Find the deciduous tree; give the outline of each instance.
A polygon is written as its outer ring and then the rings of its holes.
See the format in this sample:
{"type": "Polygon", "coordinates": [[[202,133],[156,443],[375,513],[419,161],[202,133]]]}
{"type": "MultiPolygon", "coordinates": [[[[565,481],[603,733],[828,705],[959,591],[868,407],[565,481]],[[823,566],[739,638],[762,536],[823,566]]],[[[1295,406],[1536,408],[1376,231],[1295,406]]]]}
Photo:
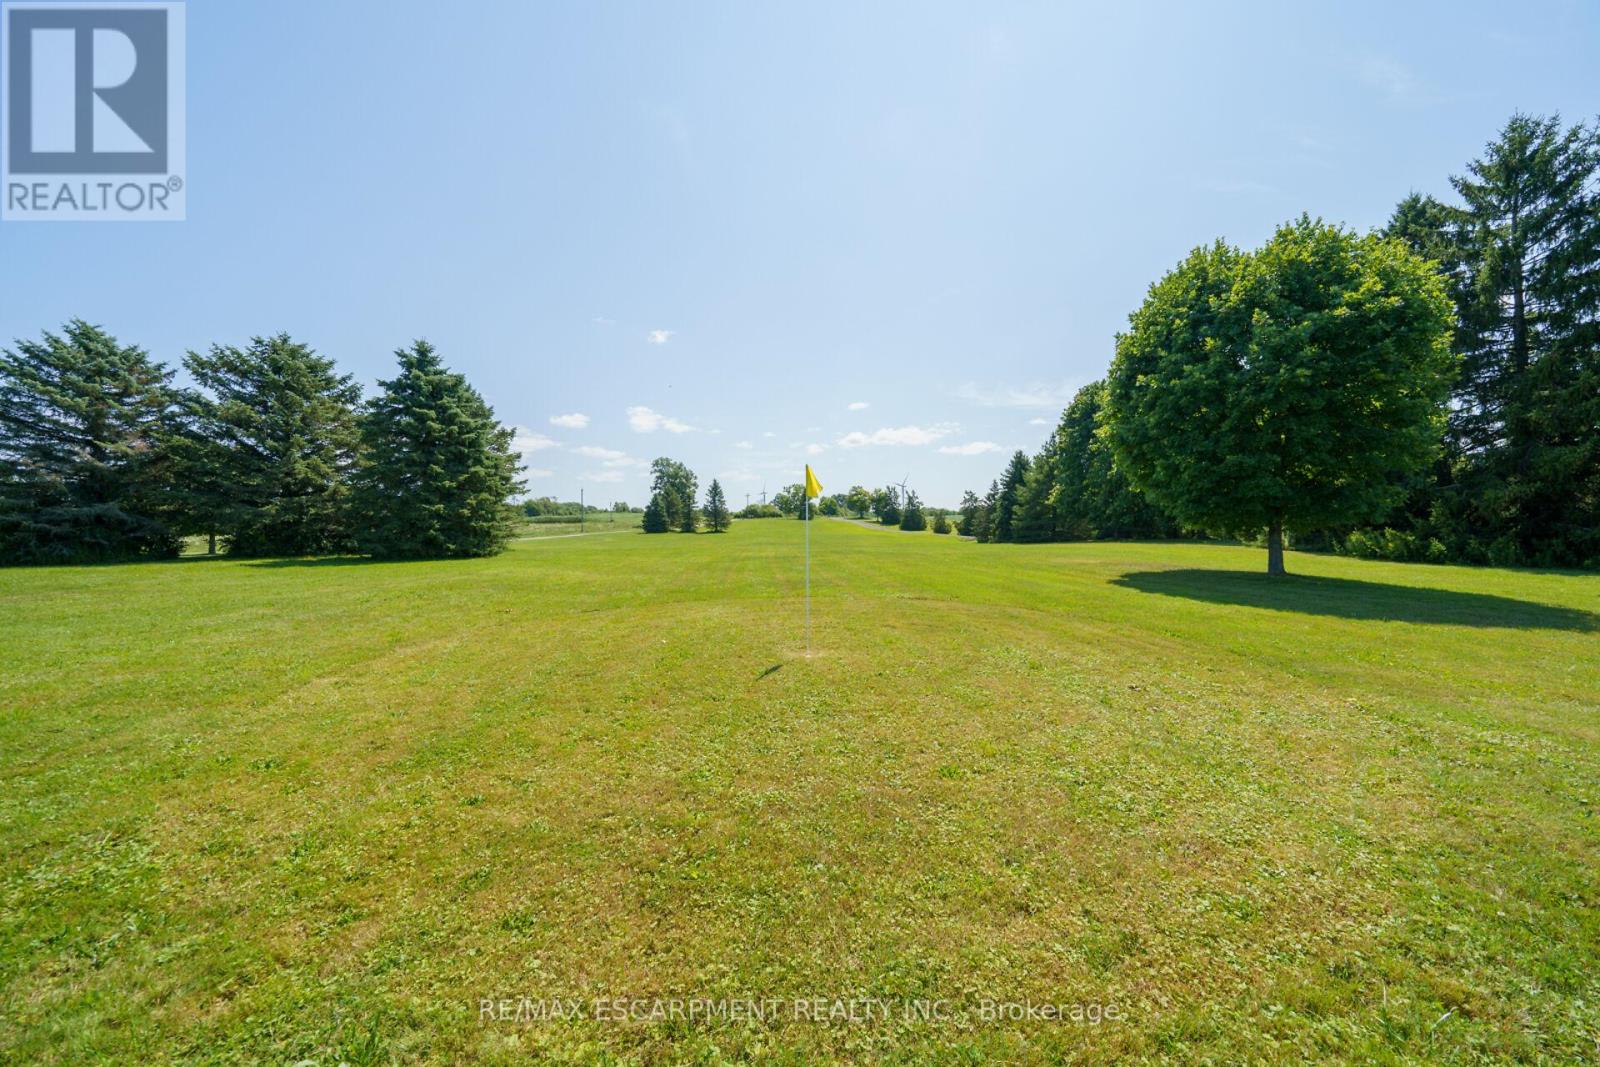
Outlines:
{"type": "Polygon", "coordinates": [[[1224,534],[1268,532],[1270,574],[1283,574],[1283,534],[1379,517],[1405,493],[1406,479],[1437,453],[1445,400],[1458,362],[1450,351],[1451,307],[1438,272],[1398,240],[1352,232],[1304,217],[1280,228],[1262,249],[1248,255],[1221,243],[1196,250],[1176,269],[1156,283],[1119,342],[1108,382],[1108,422],[1118,465],[1151,499],[1187,524],[1224,534]]]}

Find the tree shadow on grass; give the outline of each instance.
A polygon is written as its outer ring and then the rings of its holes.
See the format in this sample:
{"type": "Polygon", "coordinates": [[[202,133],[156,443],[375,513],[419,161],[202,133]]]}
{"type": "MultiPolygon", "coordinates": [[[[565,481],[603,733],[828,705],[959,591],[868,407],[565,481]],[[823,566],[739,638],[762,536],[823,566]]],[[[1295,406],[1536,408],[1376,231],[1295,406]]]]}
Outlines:
{"type": "Polygon", "coordinates": [[[1297,575],[1275,578],[1260,573],[1198,569],[1127,572],[1112,583],[1143,592],[1215,603],[1352,619],[1489,628],[1543,629],[1588,632],[1600,632],[1600,615],[1578,609],[1559,607],[1493,595],[1396,585],[1350,579],[1297,575]]]}
{"type": "Polygon", "coordinates": [[[245,566],[256,568],[286,568],[363,566],[386,562],[391,563],[404,563],[431,562],[427,560],[385,560],[364,556],[329,556],[325,557],[295,557],[245,560],[245,566]]]}

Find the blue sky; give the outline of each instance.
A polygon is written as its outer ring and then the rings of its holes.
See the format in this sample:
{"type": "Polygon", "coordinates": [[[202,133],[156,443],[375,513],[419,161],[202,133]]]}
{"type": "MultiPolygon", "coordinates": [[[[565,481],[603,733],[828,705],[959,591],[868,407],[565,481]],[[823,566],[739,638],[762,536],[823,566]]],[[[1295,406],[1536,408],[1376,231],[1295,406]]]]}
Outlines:
{"type": "Polygon", "coordinates": [[[80,315],[176,364],[185,350],[285,330],[333,356],[368,388],[392,369],[392,349],[425,335],[480,388],[526,449],[531,493],[643,503],[648,459],[668,454],[723,482],[733,503],[797,480],[808,458],[828,490],[909,479],[931,504],[954,504],[964,487],[984,488],[1013,448],[1036,449],[1074,388],[1103,374],[1116,333],[1151,282],[1194,246],[1220,236],[1249,246],[1302,210],[1363,229],[1381,224],[1408,190],[1440,193],[1515,109],[1589,119],[1600,113],[1600,6],[1582,4],[1367,4],[1032,5],[277,2],[190,0],[188,18],[188,221],[174,224],[0,223],[0,340],[33,335],[80,315]]]}

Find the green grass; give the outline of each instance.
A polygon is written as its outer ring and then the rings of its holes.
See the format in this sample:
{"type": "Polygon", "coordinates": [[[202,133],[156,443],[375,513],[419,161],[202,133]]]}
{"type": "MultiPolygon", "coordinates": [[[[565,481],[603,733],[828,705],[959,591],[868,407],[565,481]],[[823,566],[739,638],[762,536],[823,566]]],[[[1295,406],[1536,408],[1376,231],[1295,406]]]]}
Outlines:
{"type": "Polygon", "coordinates": [[[587,515],[581,526],[576,516],[568,517],[544,516],[535,521],[522,521],[518,525],[514,536],[519,539],[570,535],[638,531],[643,516],[639,513],[623,513],[601,512],[587,515]]]}
{"type": "Polygon", "coordinates": [[[1394,565],[1290,554],[1291,579],[1266,580],[1261,551],[1195,544],[988,546],[818,521],[813,530],[815,656],[804,657],[799,523],[762,520],[721,535],[523,540],[494,560],[414,564],[216,559],[0,574],[0,1063],[231,1062],[1047,1063],[1057,1061],[1575,1063],[1600,1055],[1600,583],[1594,576],[1394,565]],[[480,998],[653,996],[946,999],[955,1016],[936,1022],[481,1022],[480,998]],[[988,1023],[967,1010],[982,998],[1114,1005],[1116,1021],[988,1023]]]}

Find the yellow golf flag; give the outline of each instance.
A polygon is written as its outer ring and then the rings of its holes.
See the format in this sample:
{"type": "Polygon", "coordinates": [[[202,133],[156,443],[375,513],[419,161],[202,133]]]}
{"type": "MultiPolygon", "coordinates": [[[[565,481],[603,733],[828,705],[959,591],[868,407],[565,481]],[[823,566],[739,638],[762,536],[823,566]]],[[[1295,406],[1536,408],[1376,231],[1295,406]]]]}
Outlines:
{"type": "Polygon", "coordinates": [[[805,468],[805,482],[804,493],[807,498],[814,498],[819,497],[822,493],[822,487],[808,463],[805,468]]]}

